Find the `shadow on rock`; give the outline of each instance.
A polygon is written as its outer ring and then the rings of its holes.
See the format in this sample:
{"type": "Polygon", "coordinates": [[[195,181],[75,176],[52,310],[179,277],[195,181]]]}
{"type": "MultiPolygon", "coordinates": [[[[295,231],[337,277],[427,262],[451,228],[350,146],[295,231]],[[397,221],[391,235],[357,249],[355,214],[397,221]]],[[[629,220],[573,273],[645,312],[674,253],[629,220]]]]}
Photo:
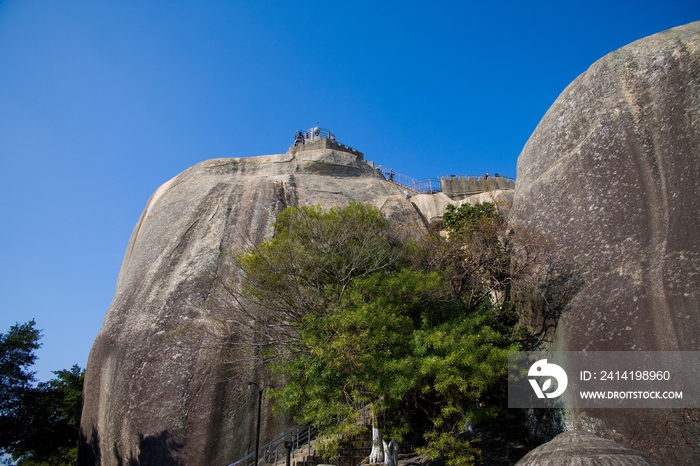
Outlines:
{"type": "Polygon", "coordinates": [[[181,451],[183,446],[173,441],[167,431],[164,431],[159,434],[152,436],[144,436],[139,433],[139,453],[137,458],[131,458],[126,462],[115,447],[114,452],[118,466],[180,466],[184,464],[177,457],[177,453],[181,451]]]}

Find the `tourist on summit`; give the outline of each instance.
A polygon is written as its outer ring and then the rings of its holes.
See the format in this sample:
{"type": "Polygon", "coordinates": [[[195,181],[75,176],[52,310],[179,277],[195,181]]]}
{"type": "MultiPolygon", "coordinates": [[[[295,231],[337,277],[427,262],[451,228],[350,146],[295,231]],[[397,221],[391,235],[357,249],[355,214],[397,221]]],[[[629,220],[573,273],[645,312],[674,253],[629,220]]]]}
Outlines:
{"type": "Polygon", "coordinates": [[[486,172],[485,176],[484,177],[485,180],[488,180],[490,175],[489,172],[486,172]]]}

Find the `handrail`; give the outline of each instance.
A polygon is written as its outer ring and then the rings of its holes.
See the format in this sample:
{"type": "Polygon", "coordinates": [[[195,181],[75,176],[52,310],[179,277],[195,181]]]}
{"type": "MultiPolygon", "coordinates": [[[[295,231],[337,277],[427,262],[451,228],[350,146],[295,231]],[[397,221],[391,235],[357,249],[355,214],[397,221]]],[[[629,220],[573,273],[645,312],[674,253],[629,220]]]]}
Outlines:
{"type": "Polygon", "coordinates": [[[328,139],[335,142],[336,140],[335,135],[325,128],[321,128],[317,126],[306,130],[297,130],[295,134],[295,144],[302,144],[311,143],[323,139],[328,139]]]}
{"type": "Polygon", "coordinates": [[[354,148],[345,144],[338,142],[335,135],[330,130],[317,126],[306,130],[296,130],[293,147],[305,146],[307,144],[312,144],[324,140],[330,141],[331,144],[349,152],[362,154],[361,152],[354,148]]]}
{"type": "MultiPolygon", "coordinates": [[[[297,450],[301,447],[308,446],[308,453],[311,454],[311,441],[315,438],[316,432],[311,425],[296,426],[267,443],[258,448],[259,457],[263,459],[263,464],[271,463],[276,464],[279,460],[279,446],[284,447],[284,441],[289,440],[293,442],[293,449],[297,450]],[[274,460],[270,462],[272,454],[274,448],[274,460]],[[261,451],[264,454],[260,455],[261,451]]],[[[254,466],[255,450],[235,462],[227,466],[254,466]]]]}
{"type": "Polygon", "coordinates": [[[399,185],[412,192],[410,194],[420,194],[418,193],[427,194],[425,193],[432,194],[441,191],[440,181],[435,179],[417,180],[402,174],[397,173],[392,169],[385,169],[379,166],[375,169],[384,176],[387,180],[399,185]]]}
{"type": "MultiPolygon", "coordinates": [[[[487,175],[480,176],[476,175],[464,175],[459,177],[454,175],[440,176],[436,179],[431,178],[422,180],[417,180],[408,176],[400,174],[391,169],[387,169],[380,166],[374,168],[389,181],[394,183],[402,187],[406,190],[405,194],[409,195],[420,194],[432,194],[445,191],[446,187],[442,184],[444,182],[464,180],[469,181],[476,181],[480,183],[490,183],[495,182],[498,186],[501,182],[514,182],[516,179],[502,175],[495,175],[491,176],[487,175]]],[[[450,192],[449,194],[455,195],[460,194],[477,194],[485,191],[485,188],[480,190],[461,192],[450,192]]],[[[502,187],[498,189],[513,189],[506,187],[502,187]]]]}

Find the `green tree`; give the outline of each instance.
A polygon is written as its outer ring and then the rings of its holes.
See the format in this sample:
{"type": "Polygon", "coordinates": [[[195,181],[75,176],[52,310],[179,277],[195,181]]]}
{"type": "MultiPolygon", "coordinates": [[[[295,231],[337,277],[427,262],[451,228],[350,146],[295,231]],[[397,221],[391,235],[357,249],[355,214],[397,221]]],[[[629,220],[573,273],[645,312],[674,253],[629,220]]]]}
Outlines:
{"type": "Polygon", "coordinates": [[[25,324],[16,324],[5,334],[0,334],[0,381],[1,385],[0,400],[0,409],[3,414],[17,405],[16,401],[21,393],[34,382],[34,373],[28,371],[29,366],[33,365],[36,359],[34,351],[40,347],[39,343],[40,331],[35,328],[35,321],[33,320],[25,324]]]}
{"type": "Polygon", "coordinates": [[[456,208],[450,204],[443,215],[443,224],[449,236],[442,241],[446,264],[442,266],[450,272],[450,279],[455,293],[466,299],[469,306],[478,306],[482,301],[509,300],[509,287],[513,278],[511,269],[512,251],[506,232],[506,222],[496,203],[483,203],[474,205],[466,204],[456,208]]]}
{"type": "Polygon", "coordinates": [[[263,348],[274,347],[276,357],[294,354],[298,325],[307,315],[326,316],[338,311],[355,281],[376,272],[391,269],[405,256],[403,244],[374,207],[352,202],[347,207],[331,209],[325,213],[319,206],[295,207],[284,209],[276,218],[273,238],[246,252],[236,260],[244,273],[242,298],[247,302],[240,307],[242,318],[235,323],[243,328],[252,325],[251,331],[257,332],[252,340],[263,348]]]}
{"type": "MultiPolygon", "coordinates": [[[[434,457],[445,456],[451,464],[467,464],[475,455],[468,442],[456,436],[466,421],[495,414],[503,400],[508,352],[518,347],[513,338],[514,313],[506,298],[507,248],[503,246],[503,217],[490,205],[477,207],[475,212],[455,211],[455,218],[445,220],[450,234],[447,239],[435,234],[418,243],[398,236],[375,208],[355,203],[325,212],[318,207],[300,207],[284,210],[277,218],[274,238],[246,252],[239,260],[243,275],[243,295],[257,306],[255,312],[246,313],[257,328],[257,340],[267,346],[267,355],[288,383],[276,393],[280,406],[302,421],[311,422],[335,438],[358,431],[358,419],[369,410],[377,433],[380,428],[386,438],[399,441],[418,432],[428,441],[424,451],[434,457]],[[421,431],[425,419],[432,427],[421,431]]],[[[377,439],[380,454],[393,443],[377,439]]]]}
{"type": "Polygon", "coordinates": [[[53,372],[57,377],[47,382],[37,382],[29,368],[36,360],[35,350],[39,348],[40,331],[35,328],[35,320],[14,326],[5,334],[0,334],[0,452],[11,456],[18,466],[59,466],[76,464],[80,418],[82,403],[82,388],[84,373],[77,365],[68,370],[53,372]]]}

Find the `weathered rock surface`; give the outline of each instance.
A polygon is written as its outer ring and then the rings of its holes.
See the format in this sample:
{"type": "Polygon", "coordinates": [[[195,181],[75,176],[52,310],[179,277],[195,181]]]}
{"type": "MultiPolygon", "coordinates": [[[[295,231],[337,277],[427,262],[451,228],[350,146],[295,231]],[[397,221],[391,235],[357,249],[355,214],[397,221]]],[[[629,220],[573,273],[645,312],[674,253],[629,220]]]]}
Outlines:
{"type": "MultiPolygon", "coordinates": [[[[600,59],[565,89],[543,118],[519,156],[514,207],[519,222],[548,235],[559,252],[570,264],[573,278],[582,284],[559,322],[551,348],[561,350],[700,350],[700,99],[700,21],[641,39],[600,59]]],[[[635,441],[635,446],[665,464],[700,464],[699,453],[684,443],[688,440],[698,448],[698,428],[688,430],[683,417],[671,420],[664,414],[626,410],[616,413],[592,413],[604,423],[588,423],[606,431],[615,429],[623,442],[635,441]],[[671,430],[658,427],[668,420],[671,430]]]]}
{"type": "Polygon", "coordinates": [[[467,203],[473,205],[488,202],[493,203],[512,204],[513,198],[513,190],[500,190],[489,191],[467,197],[460,200],[453,200],[444,193],[426,194],[419,194],[411,196],[410,200],[416,207],[429,224],[440,224],[444,213],[448,205],[453,205],[457,207],[467,203]]]}
{"type": "MultiPolygon", "coordinates": [[[[212,160],[196,165],[159,188],[151,198],[131,237],[118,282],[116,295],[92,349],[86,373],[80,464],[226,465],[251,450],[255,400],[245,386],[259,375],[217,366],[217,325],[206,313],[206,280],[219,268],[223,252],[244,248],[269,236],[274,215],[287,205],[304,204],[342,205],[351,200],[376,204],[389,219],[423,227],[436,220],[450,200],[436,197],[406,199],[399,187],[385,180],[359,157],[346,152],[325,149],[253,158],[212,160]],[[193,327],[209,337],[193,344],[180,336],[193,327]]],[[[583,284],[570,303],[555,333],[553,348],[572,350],[700,350],[700,198],[700,22],[642,39],[601,59],[567,88],[545,116],[519,157],[514,208],[520,222],[546,234],[570,264],[573,276],[583,284]]],[[[699,454],[684,442],[697,445],[697,426],[682,425],[684,417],[670,419],[664,414],[627,411],[581,416],[576,422],[608,432],[665,464],[700,464],[699,454]]],[[[270,415],[264,415],[263,436],[269,438],[282,427],[270,415]]]]}
{"type": "MultiPolygon", "coordinates": [[[[344,205],[351,200],[377,205],[388,218],[425,227],[424,219],[397,186],[384,180],[379,174],[354,154],[330,150],[313,150],[292,154],[204,161],[161,186],[150,199],[132,235],[119,276],[116,294],[91,351],[86,373],[84,410],[82,421],[81,464],[227,465],[252,450],[257,392],[247,390],[247,381],[268,382],[251,373],[225,372],[217,363],[217,327],[205,309],[206,280],[219,266],[223,252],[244,248],[270,235],[273,217],[286,206],[300,204],[344,205]],[[202,329],[203,341],[185,343],[185,334],[192,328],[202,329]]],[[[262,443],[276,435],[282,427],[268,412],[264,417],[262,443]]]]}
{"type": "Polygon", "coordinates": [[[656,466],[656,464],[639,452],[624,446],[614,441],[601,438],[591,433],[579,431],[569,431],[559,435],[552,440],[531,451],[516,464],[523,466],[656,466]]]}

